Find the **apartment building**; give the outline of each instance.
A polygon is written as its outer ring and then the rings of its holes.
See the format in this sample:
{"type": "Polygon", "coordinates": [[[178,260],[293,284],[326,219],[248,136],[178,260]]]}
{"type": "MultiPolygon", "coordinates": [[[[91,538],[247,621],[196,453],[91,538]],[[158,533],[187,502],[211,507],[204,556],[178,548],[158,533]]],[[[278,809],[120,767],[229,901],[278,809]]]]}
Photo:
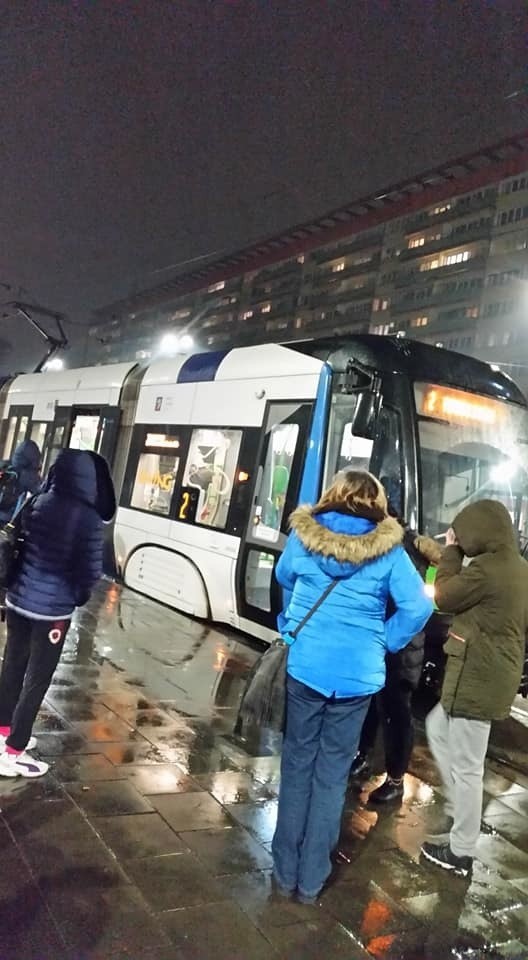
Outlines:
{"type": "Polygon", "coordinates": [[[125,359],[148,360],[158,353],[165,334],[191,333],[198,349],[222,349],[236,345],[357,332],[415,338],[500,363],[528,388],[528,133],[484,149],[357,200],[350,205],[155,288],[141,292],[97,311],[90,332],[87,362],[108,362],[125,359]]]}

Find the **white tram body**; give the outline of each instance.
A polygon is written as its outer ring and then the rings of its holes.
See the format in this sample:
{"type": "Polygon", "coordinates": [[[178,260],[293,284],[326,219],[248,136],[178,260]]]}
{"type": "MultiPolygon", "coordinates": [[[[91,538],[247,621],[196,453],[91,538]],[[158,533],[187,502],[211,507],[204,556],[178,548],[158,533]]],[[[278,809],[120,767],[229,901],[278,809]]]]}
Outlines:
{"type": "MultiPolygon", "coordinates": [[[[315,399],[323,363],[313,357],[294,354],[285,347],[271,345],[234,349],[223,358],[209,380],[179,382],[178,378],[186,359],[156,362],[148,368],[140,386],[135,419],[136,427],[143,426],[165,438],[167,427],[192,427],[191,437],[200,431],[214,443],[224,436],[231,443],[234,456],[225,475],[225,485],[230,490],[240,477],[235,477],[242,436],[246,428],[254,428],[261,434],[269,404],[315,399]]],[[[237,600],[236,571],[242,537],[224,528],[225,516],[220,525],[190,524],[178,518],[181,507],[172,519],[121,505],[117,517],[115,539],[117,561],[126,585],[195,616],[206,617],[255,633],[255,624],[240,615],[237,600]]],[[[258,631],[264,637],[269,636],[269,630],[264,627],[258,631]]],[[[198,513],[203,509],[204,494],[202,490],[198,513]]]]}

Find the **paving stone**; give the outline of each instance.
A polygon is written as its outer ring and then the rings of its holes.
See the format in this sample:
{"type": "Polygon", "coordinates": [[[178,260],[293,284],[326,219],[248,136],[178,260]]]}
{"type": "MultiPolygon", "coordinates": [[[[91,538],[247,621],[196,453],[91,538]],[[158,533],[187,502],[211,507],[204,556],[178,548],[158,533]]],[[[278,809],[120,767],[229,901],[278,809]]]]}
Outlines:
{"type": "Polygon", "coordinates": [[[143,858],[172,853],[184,852],[187,848],[180,838],[157,813],[143,813],[143,814],[97,818],[95,824],[97,832],[120,860],[143,858]]]}
{"type": "Polygon", "coordinates": [[[47,758],[52,766],[53,775],[63,783],[84,782],[125,779],[126,775],[113,765],[104,754],[92,754],[80,755],[68,754],[58,758],[47,758]]]}
{"type": "Polygon", "coordinates": [[[116,767],[117,775],[128,779],[141,794],[146,795],[152,794],[154,795],[193,792],[198,792],[204,789],[176,764],[169,764],[159,763],[142,765],[128,764],[116,767]]]}
{"type": "MultiPolygon", "coordinates": [[[[171,910],[213,902],[219,904],[226,896],[221,884],[214,880],[193,854],[181,853],[148,858],[125,862],[125,869],[129,876],[141,891],[153,910],[157,912],[171,910]]],[[[217,911],[220,916],[222,909],[220,905],[217,911]]]]}
{"type": "Polygon", "coordinates": [[[151,803],[172,828],[178,832],[229,827],[234,826],[224,808],[206,792],[153,796],[149,797],[151,803]]]}
{"type": "Polygon", "coordinates": [[[235,827],[229,830],[196,830],[189,832],[180,833],[181,839],[196,855],[209,872],[216,876],[228,875],[272,868],[273,862],[271,857],[258,842],[244,829],[240,827],[235,827]]]}
{"type": "Polygon", "coordinates": [[[277,801],[269,801],[269,802],[258,804],[236,804],[226,805],[226,809],[235,820],[247,829],[261,842],[271,842],[275,831],[277,816],[277,801]]]}
{"type": "Polygon", "coordinates": [[[119,815],[135,814],[152,811],[152,806],[146,798],[140,795],[129,782],[122,780],[111,782],[96,782],[88,785],[80,784],[66,784],[65,788],[74,801],[90,816],[100,817],[119,815]]]}
{"type": "Polygon", "coordinates": [[[215,958],[215,960],[270,960],[278,956],[265,938],[235,904],[221,903],[174,911],[162,915],[162,921],[169,936],[181,952],[183,960],[198,960],[198,958],[215,958]]]}

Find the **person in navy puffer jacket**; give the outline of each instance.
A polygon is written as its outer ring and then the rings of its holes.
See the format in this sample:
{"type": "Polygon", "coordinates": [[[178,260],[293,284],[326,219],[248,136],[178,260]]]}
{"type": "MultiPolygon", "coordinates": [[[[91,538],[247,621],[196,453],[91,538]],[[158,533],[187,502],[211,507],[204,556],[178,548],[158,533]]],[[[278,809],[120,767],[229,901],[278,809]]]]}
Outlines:
{"type": "Polygon", "coordinates": [[[278,622],[284,640],[290,643],[287,671],[287,700],[277,827],[273,841],[274,878],[277,891],[285,896],[296,892],[302,902],[314,902],[331,871],[331,855],[337,844],[350,766],[356,753],[362,726],[371,698],[385,683],[385,654],[402,649],[423,628],[433,609],[421,579],[402,546],[403,528],[387,514],[387,498],[379,481],[368,472],[349,470],[339,474],[315,507],[299,507],[290,518],[292,532],[276,569],[276,577],[288,595],[286,607],[278,622]],[[333,580],[336,585],[292,641],[291,635],[333,580]],[[395,613],[386,620],[387,603],[391,597],[395,613]]]}
{"type": "Polygon", "coordinates": [[[0,502],[0,525],[9,523],[18,506],[28,494],[36,494],[40,488],[42,480],[40,475],[41,453],[37,444],[31,440],[25,440],[18,445],[10,462],[10,466],[17,475],[16,488],[13,492],[13,500],[5,503],[0,502]]]}
{"type": "Polygon", "coordinates": [[[100,455],[91,452],[66,449],[61,451],[50,471],[42,492],[24,510],[22,523],[24,540],[18,571],[7,592],[7,641],[0,679],[0,776],[37,777],[47,772],[47,764],[37,761],[26,752],[36,745],[31,730],[58,663],[74,609],[86,603],[103,570],[103,523],[111,520],[115,511],[114,488],[107,463],[100,455]]]}

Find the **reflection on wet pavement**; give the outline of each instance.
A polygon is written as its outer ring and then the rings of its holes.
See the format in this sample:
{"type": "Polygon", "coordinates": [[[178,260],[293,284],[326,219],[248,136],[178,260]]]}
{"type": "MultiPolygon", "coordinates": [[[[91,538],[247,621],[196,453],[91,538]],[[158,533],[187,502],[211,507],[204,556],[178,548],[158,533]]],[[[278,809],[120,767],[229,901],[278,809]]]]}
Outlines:
{"type": "Polygon", "coordinates": [[[500,727],[486,772],[483,829],[472,879],[466,882],[422,863],[419,849],[426,835],[441,828],[444,817],[442,790],[423,739],[419,737],[400,808],[371,809],[367,794],[380,779],[350,786],[333,878],[316,908],[276,898],[272,890],[270,846],[275,824],[280,742],[264,730],[253,743],[242,743],[234,734],[237,711],[246,676],[259,653],[258,645],[233,634],[192,620],[108,583],[75,620],[62,660],[36,726],[40,755],[51,762],[51,774],[35,782],[0,780],[0,924],[0,960],[274,960],[329,957],[345,960],[474,960],[528,957],[528,769],[525,758],[528,730],[520,716],[508,754],[509,725],[500,727]],[[524,755],[524,769],[511,767],[524,755]]]}

